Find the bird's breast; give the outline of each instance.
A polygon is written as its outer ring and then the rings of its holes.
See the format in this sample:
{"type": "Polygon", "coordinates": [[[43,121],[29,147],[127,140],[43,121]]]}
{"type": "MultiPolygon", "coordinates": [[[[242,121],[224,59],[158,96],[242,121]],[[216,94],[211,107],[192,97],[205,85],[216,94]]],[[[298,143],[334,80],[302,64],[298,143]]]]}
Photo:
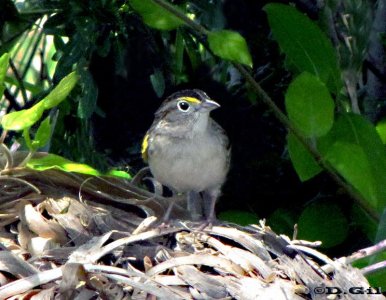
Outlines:
{"type": "Polygon", "coordinates": [[[152,173],[156,180],[178,192],[195,191],[199,192],[214,187],[220,187],[224,181],[227,171],[227,150],[222,148],[223,146],[216,138],[205,135],[189,138],[170,138],[163,135],[160,135],[153,138],[151,142],[151,148],[149,152],[149,165],[152,173]]]}

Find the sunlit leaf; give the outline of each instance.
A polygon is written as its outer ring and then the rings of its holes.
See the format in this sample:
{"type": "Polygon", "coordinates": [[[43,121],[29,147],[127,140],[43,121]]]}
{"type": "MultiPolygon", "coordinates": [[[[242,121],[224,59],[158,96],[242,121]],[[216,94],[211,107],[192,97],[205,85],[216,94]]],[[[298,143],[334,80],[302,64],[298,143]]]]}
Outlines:
{"type": "Polygon", "coordinates": [[[346,239],[348,232],[348,222],[341,210],[339,206],[332,202],[314,202],[307,206],[300,215],[298,222],[298,238],[310,241],[315,241],[319,240],[322,241],[322,247],[329,248],[337,245],[341,243],[346,239]]]}
{"type": "Polygon", "coordinates": [[[168,11],[151,0],[128,0],[133,9],[140,14],[142,18],[144,23],[153,28],[161,30],[171,30],[175,29],[184,23],[183,21],[168,11]]]}
{"type": "Polygon", "coordinates": [[[85,164],[77,163],[71,161],[63,157],[53,154],[49,154],[41,158],[32,159],[27,163],[27,167],[35,170],[42,171],[52,169],[57,169],[61,170],[65,172],[72,172],[85,174],[92,175],[96,176],[101,174],[97,170],[85,164]]]}
{"type": "Polygon", "coordinates": [[[351,144],[343,142],[336,142],[329,149],[325,157],[328,162],[353,186],[362,194],[373,207],[377,207],[378,203],[378,193],[375,179],[367,157],[365,153],[361,147],[355,144],[351,144]]]}
{"type": "MultiPolygon", "coordinates": [[[[380,211],[386,206],[386,177],[386,150],[373,124],[360,115],[349,113],[345,113],[340,115],[334,123],[333,127],[327,135],[318,139],[318,149],[323,156],[327,155],[333,145],[337,142],[355,145],[361,149],[361,151],[354,149],[351,157],[352,161],[346,159],[345,163],[352,165],[363,162],[355,157],[355,153],[359,152],[365,155],[367,163],[370,168],[371,178],[363,181],[371,180],[373,183],[371,189],[371,196],[368,200],[371,205],[380,211]]],[[[365,196],[370,196],[368,193],[364,194],[361,192],[365,192],[355,187],[365,196]]],[[[341,152],[340,156],[345,160],[345,154],[341,152]]],[[[362,184],[360,178],[358,178],[358,184],[362,184]]],[[[339,159],[335,163],[340,164],[339,159]]],[[[361,177],[365,178],[364,172],[361,177]]],[[[358,154],[362,158],[362,154],[358,154]]],[[[347,146],[348,150],[351,147],[347,146]]]]}
{"type": "Polygon", "coordinates": [[[111,170],[105,174],[108,176],[111,176],[118,177],[126,179],[132,179],[132,176],[128,173],[124,171],[120,170],[111,170]]]}
{"type": "Polygon", "coordinates": [[[54,89],[41,101],[44,105],[44,109],[48,109],[52,108],[56,106],[65,99],[74,87],[76,84],[78,80],[78,76],[76,72],[72,72],[62,79],[54,89]]]}
{"type": "Polygon", "coordinates": [[[244,38],[238,33],[234,31],[226,30],[221,30],[219,31],[214,31],[209,33],[208,38],[209,46],[213,53],[222,58],[228,60],[242,64],[252,67],[252,58],[249,51],[247,44],[244,38]]]}
{"type": "Polygon", "coordinates": [[[304,72],[291,82],[286,93],[285,98],[286,109],[290,120],[291,120],[306,137],[318,137],[327,133],[332,128],[334,117],[334,102],[326,86],[315,76],[307,72],[304,72]]]}
{"type": "Polygon", "coordinates": [[[376,129],[384,145],[385,143],[386,145],[386,119],[383,119],[376,125],[376,129]]]}
{"type": "Polygon", "coordinates": [[[32,147],[35,151],[36,150],[46,145],[50,138],[51,134],[50,116],[49,118],[49,116],[43,120],[40,125],[38,129],[32,142],[32,147]]]}
{"type": "Polygon", "coordinates": [[[1,124],[4,129],[17,131],[25,129],[30,127],[38,121],[41,117],[44,111],[44,105],[42,101],[30,108],[10,113],[2,117],[1,124]]]}
{"type": "Polygon", "coordinates": [[[315,159],[310,153],[293,134],[289,133],[287,137],[288,149],[292,164],[301,181],[305,181],[310,179],[321,172],[322,169],[315,160],[315,159]]]}
{"type": "Polygon", "coordinates": [[[32,144],[32,142],[30,136],[30,129],[29,127],[24,129],[23,128],[23,132],[22,135],[24,139],[24,141],[27,147],[30,151],[33,151],[34,150],[32,144]]]}
{"type": "Polygon", "coordinates": [[[306,16],[291,6],[277,3],[269,3],[264,8],[268,16],[268,21],[274,37],[277,41],[281,49],[300,72],[306,71],[315,75],[329,87],[332,91],[337,92],[341,84],[336,52],[330,41],[317,25],[306,16]]]}
{"type": "Polygon", "coordinates": [[[4,81],[7,69],[8,69],[9,58],[9,54],[7,52],[0,57],[0,99],[2,96],[5,88],[4,84],[4,81]]]}

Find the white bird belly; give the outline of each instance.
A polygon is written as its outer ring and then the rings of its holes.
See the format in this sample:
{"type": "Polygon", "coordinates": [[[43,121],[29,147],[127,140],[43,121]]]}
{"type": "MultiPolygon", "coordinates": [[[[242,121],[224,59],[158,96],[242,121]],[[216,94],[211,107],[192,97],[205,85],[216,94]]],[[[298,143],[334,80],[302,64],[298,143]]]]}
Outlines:
{"type": "Polygon", "coordinates": [[[154,149],[149,157],[149,166],[154,177],[162,184],[178,192],[194,191],[199,192],[212,188],[221,186],[225,179],[227,171],[227,150],[222,148],[222,144],[217,141],[204,136],[200,138],[188,139],[174,139],[171,141],[167,138],[159,136],[157,141],[153,141],[155,145],[154,149]]]}

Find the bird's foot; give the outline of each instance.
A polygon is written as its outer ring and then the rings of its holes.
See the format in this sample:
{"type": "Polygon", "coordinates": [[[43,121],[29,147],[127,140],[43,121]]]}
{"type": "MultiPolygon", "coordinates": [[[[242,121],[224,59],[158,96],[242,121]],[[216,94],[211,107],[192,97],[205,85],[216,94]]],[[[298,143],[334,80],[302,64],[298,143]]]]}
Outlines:
{"type": "Polygon", "coordinates": [[[215,225],[219,223],[219,221],[214,217],[210,218],[209,218],[203,221],[199,222],[199,226],[197,227],[197,231],[204,231],[202,230],[207,229],[209,230],[215,225]]]}

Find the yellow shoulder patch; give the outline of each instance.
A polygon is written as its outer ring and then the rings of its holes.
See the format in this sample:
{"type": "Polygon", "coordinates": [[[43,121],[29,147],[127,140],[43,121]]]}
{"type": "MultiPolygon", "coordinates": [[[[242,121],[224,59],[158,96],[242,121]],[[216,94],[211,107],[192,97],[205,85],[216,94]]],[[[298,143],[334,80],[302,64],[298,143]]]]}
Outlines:
{"type": "Polygon", "coordinates": [[[192,97],[181,97],[178,99],[184,100],[191,103],[201,103],[201,101],[196,98],[192,97]]]}
{"type": "Polygon", "coordinates": [[[149,134],[147,133],[144,137],[142,143],[141,150],[141,154],[144,161],[146,162],[148,158],[148,154],[147,152],[148,148],[148,144],[149,134]]]}

